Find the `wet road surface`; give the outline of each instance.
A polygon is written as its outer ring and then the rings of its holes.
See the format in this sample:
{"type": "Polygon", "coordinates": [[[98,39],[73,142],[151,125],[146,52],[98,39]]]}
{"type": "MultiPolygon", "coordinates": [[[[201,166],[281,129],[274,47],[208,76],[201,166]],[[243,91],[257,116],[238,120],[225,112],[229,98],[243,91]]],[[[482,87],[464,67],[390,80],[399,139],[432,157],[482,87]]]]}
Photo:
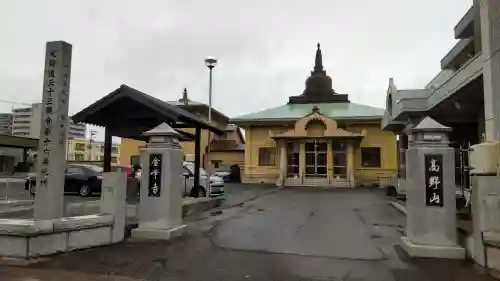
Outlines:
{"type": "Polygon", "coordinates": [[[257,199],[249,197],[246,203],[235,206],[222,206],[222,212],[209,212],[201,216],[189,219],[189,236],[167,242],[126,242],[111,246],[64,254],[23,269],[0,268],[0,277],[9,276],[13,280],[24,280],[19,276],[58,281],[71,272],[74,280],[201,280],[205,281],[226,280],[230,281],[247,280],[265,281],[270,280],[352,280],[382,281],[469,280],[479,281],[492,280],[475,272],[471,266],[462,262],[435,260],[411,261],[398,250],[399,236],[398,227],[403,226],[405,218],[398,212],[387,205],[387,201],[381,190],[339,190],[327,191],[310,188],[295,188],[263,193],[257,199]]]}

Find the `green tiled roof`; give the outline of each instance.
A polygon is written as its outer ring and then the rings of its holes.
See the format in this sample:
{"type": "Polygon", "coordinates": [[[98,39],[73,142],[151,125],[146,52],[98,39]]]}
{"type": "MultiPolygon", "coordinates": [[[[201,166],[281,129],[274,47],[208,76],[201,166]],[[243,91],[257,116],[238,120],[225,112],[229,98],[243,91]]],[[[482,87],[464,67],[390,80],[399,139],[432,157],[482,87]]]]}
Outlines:
{"type": "Polygon", "coordinates": [[[310,104],[286,104],[278,107],[267,109],[261,111],[240,116],[231,119],[231,122],[265,121],[294,120],[300,119],[300,118],[311,113],[314,106],[318,106],[320,113],[321,113],[333,119],[380,119],[384,116],[384,109],[353,103],[314,103],[310,104]]]}

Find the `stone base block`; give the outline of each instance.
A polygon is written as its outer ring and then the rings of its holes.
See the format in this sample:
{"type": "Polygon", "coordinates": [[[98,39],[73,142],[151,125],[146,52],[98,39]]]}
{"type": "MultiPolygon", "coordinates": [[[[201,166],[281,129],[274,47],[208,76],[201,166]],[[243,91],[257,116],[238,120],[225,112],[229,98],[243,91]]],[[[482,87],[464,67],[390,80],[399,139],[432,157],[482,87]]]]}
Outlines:
{"type": "Polygon", "coordinates": [[[131,235],[133,239],[137,239],[141,240],[145,239],[156,240],[168,240],[172,239],[176,237],[182,236],[187,233],[187,225],[182,225],[177,227],[169,229],[151,229],[141,228],[133,229],[131,235]]]}
{"type": "Polygon", "coordinates": [[[64,252],[67,250],[68,238],[67,233],[56,233],[52,234],[39,236],[36,236],[29,238],[28,257],[35,257],[54,254],[55,253],[64,252]]]}
{"type": "Polygon", "coordinates": [[[102,228],[86,229],[78,231],[69,232],[68,243],[68,250],[83,249],[98,246],[104,245],[111,244],[111,227],[100,227],[102,228]]]}
{"type": "Polygon", "coordinates": [[[413,257],[422,258],[435,258],[454,259],[465,260],[465,249],[458,245],[454,246],[447,246],[429,245],[415,244],[410,241],[408,237],[401,237],[402,246],[409,256],[413,257]]]}
{"type": "Polygon", "coordinates": [[[26,237],[9,236],[0,236],[0,256],[4,257],[23,258],[27,258],[28,240],[26,237]]]}

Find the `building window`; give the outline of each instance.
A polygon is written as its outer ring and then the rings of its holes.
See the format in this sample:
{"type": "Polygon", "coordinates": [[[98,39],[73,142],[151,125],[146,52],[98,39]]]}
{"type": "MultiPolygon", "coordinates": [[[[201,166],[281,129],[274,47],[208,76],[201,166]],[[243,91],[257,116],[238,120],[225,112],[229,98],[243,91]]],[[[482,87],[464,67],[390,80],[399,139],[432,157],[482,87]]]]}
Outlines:
{"type": "Polygon", "coordinates": [[[13,130],[29,130],[30,128],[30,126],[21,126],[23,125],[19,126],[15,125],[13,126],[13,130]]]}
{"type": "Polygon", "coordinates": [[[118,148],[116,147],[112,147],[111,152],[113,154],[118,154],[118,148]]]}
{"type": "Polygon", "coordinates": [[[83,161],[84,159],[84,155],[82,154],[75,154],[75,158],[74,156],[75,161],[83,161]]]}
{"type": "Polygon", "coordinates": [[[222,162],[221,160],[211,160],[211,163],[215,169],[217,169],[221,166],[222,162]]]}
{"type": "Polygon", "coordinates": [[[332,143],[333,161],[333,176],[335,177],[346,178],[347,176],[347,146],[346,142],[340,141],[333,141],[332,143]]]}
{"type": "Polygon", "coordinates": [[[13,135],[16,136],[27,136],[30,134],[27,132],[13,132],[13,135]]]}
{"type": "Polygon", "coordinates": [[[118,158],[114,156],[112,157],[111,158],[111,163],[117,163],[118,162],[118,158]]]}
{"type": "Polygon", "coordinates": [[[86,147],[87,146],[83,143],[76,143],[75,146],[75,150],[78,151],[85,151],[86,147]]]}
{"type": "Polygon", "coordinates": [[[381,167],[381,149],[378,147],[362,147],[361,150],[361,163],[362,167],[381,167]]]}
{"type": "Polygon", "coordinates": [[[130,161],[131,165],[140,165],[140,155],[134,155],[130,157],[130,161]]]}
{"type": "Polygon", "coordinates": [[[274,166],[275,164],[276,148],[274,147],[260,147],[259,150],[259,166],[274,166]]]}
{"type": "Polygon", "coordinates": [[[300,146],[299,142],[288,142],[287,145],[287,177],[292,177],[299,176],[300,150],[300,146]]]}

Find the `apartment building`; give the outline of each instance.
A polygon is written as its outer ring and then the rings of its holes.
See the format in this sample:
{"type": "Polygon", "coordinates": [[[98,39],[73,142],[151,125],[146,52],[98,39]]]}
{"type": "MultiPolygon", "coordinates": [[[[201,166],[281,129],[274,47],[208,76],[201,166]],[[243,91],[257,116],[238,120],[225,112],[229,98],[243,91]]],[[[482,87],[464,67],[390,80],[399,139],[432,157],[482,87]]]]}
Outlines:
{"type": "Polygon", "coordinates": [[[0,113],[0,135],[11,135],[11,131],[12,119],[13,114],[11,113],[0,113]]]}
{"type": "MultiPolygon", "coordinates": [[[[67,160],[74,161],[104,161],[104,142],[86,140],[84,139],[78,139],[68,139],[67,152],[67,160]]],[[[113,142],[111,152],[111,162],[117,164],[119,163],[120,155],[120,144],[114,143],[113,142]]]]}
{"type": "Polygon", "coordinates": [[[84,124],[76,124],[71,120],[73,119],[69,119],[68,128],[68,139],[85,139],[86,137],[86,125],[84,124]]]}
{"type": "MultiPolygon", "coordinates": [[[[487,66],[485,57],[482,43],[483,35],[478,25],[481,21],[479,7],[475,1],[474,4],[457,24],[454,29],[456,44],[445,54],[440,62],[441,70],[435,77],[420,89],[402,89],[396,86],[395,79],[390,78],[386,98],[386,109],[382,124],[382,129],[394,132],[399,135],[399,183],[404,182],[406,171],[406,151],[412,142],[411,129],[426,116],[430,116],[440,123],[453,129],[449,136],[451,145],[457,149],[456,160],[456,184],[461,186],[468,187],[469,181],[463,179],[466,172],[463,167],[463,153],[467,153],[468,147],[483,141],[487,132],[485,109],[491,103],[485,102],[485,94],[484,79],[487,66]]],[[[399,184],[398,188],[404,191],[404,184],[399,184]]]]}
{"type": "MultiPolygon", "coordinates": [[[[400,194],[416,188],[413,181],[406,179],[410,172],[406,167],[408,153],[415,142],[424,143],[430,141],[426,138],[415,140],[412,129],[420,123],[423,118],[430,117],[453,130],[448,135],[450,146],[455,148],[455,184],[463,193],[467,203],[460,211],[470,214],[459,213],[457,227],[460,238],[459,242],[466,250],[466,255],[491,273],[500,271],[500,244],[498,222],[500,215],[498,185],[499,173],[488,171],[494,167],[498,170],[498,145],[500,138],[500,85],[499,81],[500,73],[500,0],[474,0],[472,6],[454,28],[456,43],[441,60],[441,71],[426,85],[419,89],[399,89],[394,79],[390,78],[386,98],[386,109],[381,128],[399,134],[399,175],[396,185],[400,194]]],[[[447,159],[446,165],[453,164],[447,159]]],[[[418,170],[413,163],[412,167],[418,170]]]]}
{"type": "MultiPolygon", "coordinates": [[[[40,134],[40,129],[42,114],[42,103],[35,103],[30,107],[13,109],[12,113],[11,134],[14,136],[35,138],[39,138],[40,134]]],[[[68,139],[85,139],[86,133],[86,124],[74,124],[71,119],[69,119],[68,128],[68,139]]]]}
{"type": "Polygon", "coordinates": [[[12,118],[12,124],[11,131],[13,136],[35,138],[39,138],[41,128],[42,104],[40,103],[35,103],[30,107],[17,108],[12,110],[13,117],[12,118]]]}

